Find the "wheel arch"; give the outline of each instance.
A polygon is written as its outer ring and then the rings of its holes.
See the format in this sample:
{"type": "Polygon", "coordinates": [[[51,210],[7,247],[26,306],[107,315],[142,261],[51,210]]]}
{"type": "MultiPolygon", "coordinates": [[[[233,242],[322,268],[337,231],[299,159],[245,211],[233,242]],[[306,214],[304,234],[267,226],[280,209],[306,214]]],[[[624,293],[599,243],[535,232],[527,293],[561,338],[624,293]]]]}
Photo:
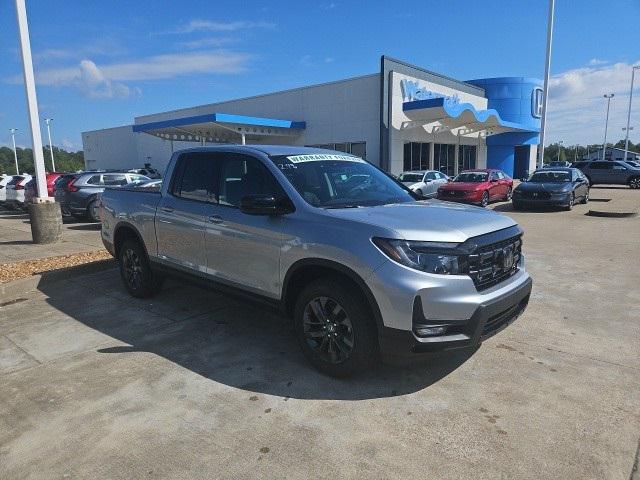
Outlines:
{"type": "Polygon", "coordinates": [[[113,240],[113,246],[115,254],[115,258],[119,259],[119,250],[122,243],[129,238],[133,238],[141,244],[148,258],[148,251],[140,233],[133,225],[127,222],[120,222],[114,227],[113,240]]]}
{"type": "Polygon", "coordinates": [[[320,258],[313,258],[300,260],[291,265],[284,277],[282,292],[282,308],[288,316],[292,317],[296,299],[298,295],[308,283],[316,279],[327,276],[338,276],[346,280],[360,291],[363,295],[374,319],[378,335],[382,333],[384,324],[378,304],[373,294],[361,276],[352,269],[334,261],[320,258]]]}

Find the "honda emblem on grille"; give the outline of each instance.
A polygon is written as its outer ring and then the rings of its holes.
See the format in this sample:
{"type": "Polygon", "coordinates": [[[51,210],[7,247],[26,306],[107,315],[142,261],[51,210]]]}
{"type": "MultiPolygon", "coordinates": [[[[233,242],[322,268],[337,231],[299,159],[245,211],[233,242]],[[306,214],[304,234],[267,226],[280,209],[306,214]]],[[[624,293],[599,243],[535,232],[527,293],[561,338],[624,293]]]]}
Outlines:
{"type": "Polygon", "coordinates": [[[538,193],[534,192],[533,195],[534,198],[538,197],[538,193]]]}
{"type": "Polygon", "coordinates": [[[513,268],[514,264],[514,245],[509,245],[502,250],[502,265],[503,271],[507,271],[513,268]]]}

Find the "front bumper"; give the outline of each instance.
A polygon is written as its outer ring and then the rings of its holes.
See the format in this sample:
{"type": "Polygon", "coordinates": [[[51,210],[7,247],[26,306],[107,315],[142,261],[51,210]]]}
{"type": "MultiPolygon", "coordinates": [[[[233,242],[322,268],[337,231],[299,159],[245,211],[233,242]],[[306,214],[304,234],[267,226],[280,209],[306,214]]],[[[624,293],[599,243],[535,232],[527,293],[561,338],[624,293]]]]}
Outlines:
{"type": "Polygon", "coordinates": [[[513,291],[497,299],[479,305],[467,321],[459,322],[456,334],[430,337],[417,337],[413,332],[384,326],[380,340],[381,351],[386,355],[403,356],[420,353],[435,352],[475,346],[501,331],[516,320],[523,313],[527,306],[532,288],[532,281],[530,277],[513,291]]]}
{"type": "Polygon", "coordinates": [[[569,205],[570,201],[571,193],[566,194],[553,194],[548,198],[541,199],[533,198],[524,198],[521,196],[514,195],[512,199],[513,203],[525,206],[538,206],[545,207],[543,206],[554,207],[565,207],[569,205]]]}
{"type": "Polygon", "coordinates": [[[447,189],[443,191],[438,191],[437,196],[439,200],[464,203],[481,203],[483,191],[466,191],[461,195],[451,195],[447,189]]]}
{"type": "Polygon", "coordinates": [[[525,270],[523,255],[515,273],[498,284],[479,291],[471,278],[465,275],[433,275],[411,269],[389,261],[373,272],[367,282],[379,308],[383,325],[380,329],[379,341],[383,353],[390,353],[394,356],[472,346],[497,333],[514,321],[526,308],[532,286],[532,280],[525,270]],[[415,332],[416,327],[439,326],[446,326],[446,331],[442,335],[418,336],[415,332]]]}

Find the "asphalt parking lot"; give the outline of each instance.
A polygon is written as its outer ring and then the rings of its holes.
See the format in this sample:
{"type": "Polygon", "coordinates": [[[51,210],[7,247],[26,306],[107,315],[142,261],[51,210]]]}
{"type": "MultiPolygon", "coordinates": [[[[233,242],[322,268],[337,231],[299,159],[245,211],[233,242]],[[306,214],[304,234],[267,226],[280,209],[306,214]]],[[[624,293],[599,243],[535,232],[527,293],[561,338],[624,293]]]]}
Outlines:
{"type": "Polygon", "coordinates": [[[282,318],[263,309],[208,291],[169,281],[159,296],[148,301],[129,298],[113,268],[79,276],[70,271],[66,279],[42,277],[5,286],[0,301],[0,478],[56,478],[319,478],[630,479],[640,436],[640,218],[596,218],[584,214],[600,203],[634,205],[640,203],[640,193],[626,189],[592,189],[593,203],[567,212],[513,211],[506,203],[492,206],[524,226],[527,267],[534,279],[534,291],[527,312],[514,324],[475,350],[441,355],[410,366],[384,366],[356,379],[338,380],[322,376],[308,366],[282,318]]]}

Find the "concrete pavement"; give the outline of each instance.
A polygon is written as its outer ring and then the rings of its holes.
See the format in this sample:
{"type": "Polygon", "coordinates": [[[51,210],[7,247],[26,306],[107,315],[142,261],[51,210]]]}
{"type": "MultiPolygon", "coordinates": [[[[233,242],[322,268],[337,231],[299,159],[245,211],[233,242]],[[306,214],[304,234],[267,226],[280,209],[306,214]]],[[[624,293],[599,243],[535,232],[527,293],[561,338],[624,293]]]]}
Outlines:
{"type": "MultiPolygon", "coordinates": [[[[587,206],[578,206],[571,212],[512,212],[505,203],[494,207],[517,219],[524,228],[527,265],[535,281],[530,307],[519,321],[475,350],[443,355],[410,367],[385,366],[356,379],[336,380],[319,375],[307,365],[284,321],[275,314],[213,292],[169,281],[159,296],[149,300],[132,299],[124,292],[115,269],[59,279],[9,284],[0,299],[0,478],[31,478],[203,478],[319,478],[630,479],[640,435],[640,295],[638,288],[640,220],[586,217],[587,206]]],[[[632,201],[639,192],[611,190],[597,194],[632,201]]]]}

